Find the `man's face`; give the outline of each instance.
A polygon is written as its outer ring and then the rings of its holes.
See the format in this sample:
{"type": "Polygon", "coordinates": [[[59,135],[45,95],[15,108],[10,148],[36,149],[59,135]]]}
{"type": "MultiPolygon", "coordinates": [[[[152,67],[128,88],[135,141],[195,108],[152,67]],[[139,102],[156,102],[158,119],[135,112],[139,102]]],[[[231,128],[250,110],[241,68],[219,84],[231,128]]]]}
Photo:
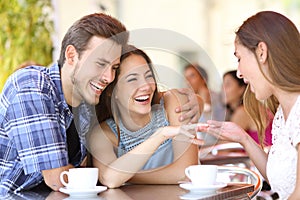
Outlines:
{"type": "Polygon", "coordinates": [[[81,56],[76,64],[72,75],[73,89],[73,97],[72,102],[75,102],[75,104],[79,104],[83,100],[89,104],[94,105],[99,104],[99,98],[103,90],[114,80],[116,71],[119,68],[121,52],[121,46],[112,40],[100,37],[93,36],[91,39],[86,50],[82,52],[81,56]]]}
{"type": "Polygon", "coordinates": [[[205,87],[205,82],[199,73],[196,69],[192,67],[189,67],[185,70],[184,75],[185,77],[188,82],[193,89],[195,93],[198,93],[201,88],[203,88],[204,85],[205,87]]]}

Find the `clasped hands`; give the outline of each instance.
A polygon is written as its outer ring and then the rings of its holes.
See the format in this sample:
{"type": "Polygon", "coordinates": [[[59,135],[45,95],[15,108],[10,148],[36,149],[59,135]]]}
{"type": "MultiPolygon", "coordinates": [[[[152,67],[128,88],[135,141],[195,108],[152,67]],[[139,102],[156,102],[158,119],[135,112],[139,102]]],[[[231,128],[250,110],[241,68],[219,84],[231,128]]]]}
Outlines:
{"type": "Polygon", "coordinates": [[[207,123],[198,123],[190,124],[179,126],[173,126],[163,127],[169,130],[164,132],[164,136],[167,137],[171,138],[176,137],[179,135],[183,135],[187,136],[190,140],[189,141],[195,144],[199,145],[203,145],[204,141],[201,139],[197,138],[197,132],[204,132],[212,135],[221,140],[223,140],[233,142],[239,142],[244,140],[247,136],[246,132],[239,126],[232,122],[223,122],[211,120],[208,120],[207,123]]]}

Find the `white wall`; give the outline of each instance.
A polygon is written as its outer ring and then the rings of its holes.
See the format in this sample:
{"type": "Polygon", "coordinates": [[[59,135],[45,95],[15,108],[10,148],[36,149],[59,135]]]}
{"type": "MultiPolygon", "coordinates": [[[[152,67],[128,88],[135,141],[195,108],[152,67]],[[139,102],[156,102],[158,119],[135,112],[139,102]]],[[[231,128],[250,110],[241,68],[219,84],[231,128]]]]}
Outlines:
{"type": "MultiPolygon", "coordinates": [[[[192,61],[197,61],[205,66],[208,72],[210,81],[209,85],[217,91],[220,87],[222,74],[226,71],[237,67],[236,59],[233,55],[234,50],[233,43],[235,35],[234,32],[243,22],[247,18],[259,11],[268,9],[280,12],[295,20],[298,19],[299,24],[299,6],[293,9],[285,7],[283,1],[255,0],[250,1],[232,0],[173,0],[154,0],[150,1],[142,0],[119,0],[121,11],[119,17],[125,23],[129,30],[148,28],[161,28],[170,30],[183,35],[196,43],[200,47],[204,49],[204,53],[200,52],[192,46],[187,46],[179,41],[173,40],[177,45],[171,45],[174,51],[195,51],[196,58],[191,57],[192,61]],[[295,16],[298,9],[298,17],[295,16]],[[292,11],[294,15],[291,15],[292,11]]],[[[151,56],[156,62],[171,66],[179,73],[182,69],[179,56],[166,56],[166,53],[150,52],[151,56]]],[[[166,74],[162,74],[161,79],[165,80],[166,74]]],[[[179,78],[173,82],[180,82],[179,78]]],[[[290,0],[296,2],[297,0],[290,0]]],[[[147,40],[146,36],[144,39],[147,40]]]]}
{"type": "Polygon", "coordinates": [[[60,51],[61,42],[64,36],[68,29],[75,21],[79,19],[85,15],[97,12],[103,12],[103,9],[99,6],[102,5],[107,9],[107,13],[113,15],[111,16],[116,16],[116,8],[114,0],[82,0],[51,0],[54,8],[54,21],[55,27],[54,42],[54,46],[55,50],[53,54],[54,62],[58,59],[60,51]]]}
{"type": "Polygon", "coordinates": [[[59,49],[61,40],[67,29],[73,22],[84,15],[98,11],[103,11],[99,5],[105,8],[105,12],[117,18],[126,25],[127,29],[132,32],[130,41],[140,47],[144,47],[154,62],[160,66],[164,66],[170,70],[163,70],[159,72],[160,80],[164,81],[168,79],[172,79],[168,83],[170,87],[178,87],[183,85],[183,81],[180,77],[185,58],[191,61],[197,61],[204,64],[208,71],[211,87],[218,91],[220,86],[222,74],[227,70],[236,68],[237,64],[235,57],[233,55],[234,50],[233,41],[235,36],[234,32],[243,22],[247,18],[259,11],[264,10],[270,10],[277,11],[289,17],[299,28],[300,20],[300,5],[299,0],[280,0],[276,1],[262,0],[240,1],[242,0],[183,0],[114,0],[53,0],[55,8],[57,27],[56,43],[59,49]],[[287,6],[286,2],[290,2],[293,6],[287,6]]]}

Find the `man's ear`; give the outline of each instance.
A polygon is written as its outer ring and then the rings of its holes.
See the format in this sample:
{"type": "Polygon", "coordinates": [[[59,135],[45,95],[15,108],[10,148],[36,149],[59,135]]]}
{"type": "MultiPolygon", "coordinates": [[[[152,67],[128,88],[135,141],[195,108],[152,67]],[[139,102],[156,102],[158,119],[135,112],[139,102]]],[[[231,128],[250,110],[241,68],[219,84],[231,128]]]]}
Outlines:
{"type": "Polygon", "coordinates": [[[265,62],[267,58],[268,48],[265,42],[259,42],[258,46],[257,47],[256,54],[257,52],[258,59],[260,63],[265,63],[265,62]]]}
{"type": "Polygon", "coordinates": [[[66,48],[65,55],[66,61],[69,65],[73,65],[76,60],[77,62],[77,59],[78,55],[76,50],[74,46],[72,45],[68,45],[66,48]]]}

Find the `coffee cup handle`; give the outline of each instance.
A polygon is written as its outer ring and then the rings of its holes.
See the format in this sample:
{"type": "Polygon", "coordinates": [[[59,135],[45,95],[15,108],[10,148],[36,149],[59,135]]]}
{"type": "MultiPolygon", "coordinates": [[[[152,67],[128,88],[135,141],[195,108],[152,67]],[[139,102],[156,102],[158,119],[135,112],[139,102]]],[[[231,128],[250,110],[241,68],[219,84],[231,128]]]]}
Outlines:
{"type": "Polygon", "coordinates": [[[190,179],[189,167],[185,169],[185,175],[190,179]]]}
{"type": "Polygon", "coordinates": [[[64,179],[64,175],[68,176],[68,171],[63,171],[60,175],[60,180],[63,185],[67,187],[68,186],[68,182],[67,184],[64,179]]]}

